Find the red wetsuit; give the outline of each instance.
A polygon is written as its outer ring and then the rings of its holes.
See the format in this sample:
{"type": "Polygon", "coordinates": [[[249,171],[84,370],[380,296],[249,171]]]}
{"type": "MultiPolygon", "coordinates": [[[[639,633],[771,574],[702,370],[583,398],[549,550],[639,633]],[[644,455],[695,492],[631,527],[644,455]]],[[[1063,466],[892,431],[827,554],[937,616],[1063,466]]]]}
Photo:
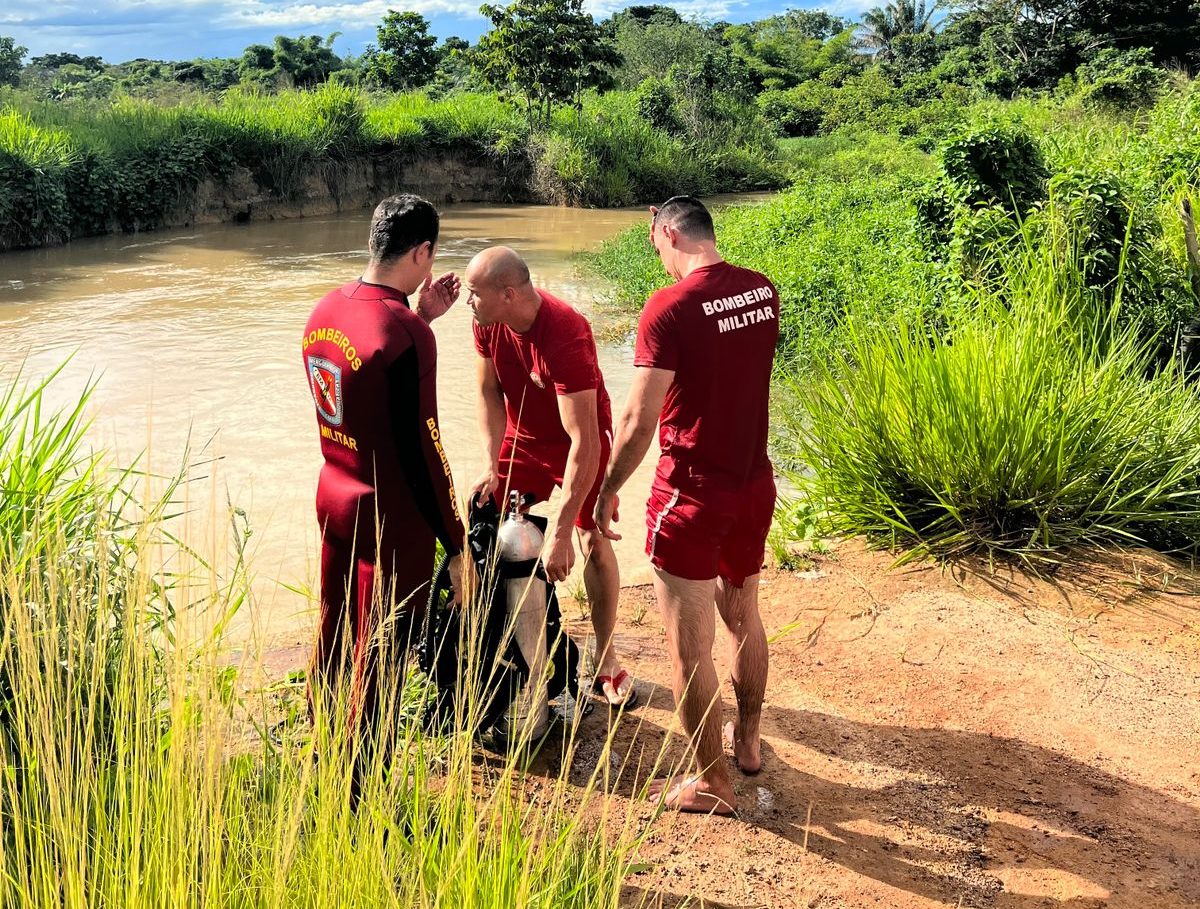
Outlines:
{"type": "Polygon", "coordinates": [[[492,361],[505,401],[507,427],[499,458],[500,496],[510,489],[532,494],[537,502],[548,499],[555,485],[561,486],[572,441],[562,424],[557,396],[595,389],[597,393],[597,433],[600,445],[600,465],[574,524],[584,530],[595,529],[593,510],[612,447],[611,405],[599,367],[593,334],[586,318],[563,300],[538,289],[542,302],[533,324],[527,332],[516,332],[504,324],[474,325],[475,346],[479,355],[492,361]]]}
{"type": "Polygon", "coordinates": [[[694,270],[680,282],[654,293],[646,304],[639,324],[634,365],[674,371],[660,417],[660,457],[647,510],[647,551],[653,563],[667,572],[686,579],[705,580],[719,576],[739,587],[761,568],[776,495],[772,467],[767,453],[769,390],[779,326],[779,297],[771,282],[759,273],[722,262],[694,270]]]}
{"type": "Polygon", "coordinates": [[[450,554],[461,552],[464,532],[437,421],[435,339],[429,326],[409,308],[405,295],[389,287],[354,280],[321,298],[307,323],[301,346],[307,378],[315,404],[323,457],[316,502],[322,536],[320,624],[313,668],[314,683],[332,687],[347,661],[341,645],[347,636],[353,649],[354,682],[351,712],[374,717],[378,698],[378,663],[370,655],[371,638],[386,614],[408,617],[391,631],[391,639],[402,645],[411,630],[411,618],[422,615],[434,566],[436,538],[450,554]]]}

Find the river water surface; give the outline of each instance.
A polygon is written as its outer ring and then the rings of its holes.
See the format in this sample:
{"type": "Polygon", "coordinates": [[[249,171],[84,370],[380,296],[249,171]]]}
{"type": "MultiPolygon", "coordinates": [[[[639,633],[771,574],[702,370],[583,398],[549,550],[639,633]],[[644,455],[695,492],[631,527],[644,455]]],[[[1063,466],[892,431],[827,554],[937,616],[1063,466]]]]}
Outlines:
{"type": "MultiPolygon", "coordinates": [[[[303,327],[314,302],[332,287],[359,276],[364,263],[368,211],[318,218],[201,228],[79,241],[62,248],[0,254],[0,382],[23,366],[27,377],[39,379],[71,357],[50,395],[55,403],[72,403],[93,375],[99,382],[90,408],[95,443],[111,448],[122,465],[145,455],[159,472],[177,469],[190,445],[192,462],[218,458],[200,473],[216,479],[190,495],[191,526],[224,526],[225,498],[246,512],[251,529],[249,552],[254,572],[255,608],[237,621],[244,634],[250,620],[269,638],[294,635],[312,619],[311,604],[299,591],[315,588],[319,542],[313,500],[320,460],[316,423],[298,349],[303,327]]],[[[644,211],[462,205],[444,209],[437,272],[463,269],[474,253],[494,243],[513,246],[527,258],[536,283],[591,314],[605,287],[580,271],[573,254],[595,247],[624,228],[645,221],[644,211]]],[[[475,422],[475,355],[465,297],[434,326],[439,348],[439,403],[443,437],[460,495],[465,495],[483,465],[475,422]]],[[[654,450],[622,494],[622,540],[617,546],[625,583],[647,582],[643,518],[654,450]]],[[[629,345],[601,345],[600,360],[616,414],[621,410],[633,371],[629,345]]]]}

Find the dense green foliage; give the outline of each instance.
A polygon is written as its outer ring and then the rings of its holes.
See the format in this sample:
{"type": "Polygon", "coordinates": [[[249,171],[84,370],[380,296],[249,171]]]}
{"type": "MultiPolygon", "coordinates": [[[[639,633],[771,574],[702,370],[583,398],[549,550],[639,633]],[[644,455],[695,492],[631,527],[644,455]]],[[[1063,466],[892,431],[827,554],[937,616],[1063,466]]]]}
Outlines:
{"type": "Polygon", "coordinates": [[[370,84],[393,90],[406,90],[425,85],[432,81],[438,61],[437,40],[429,34],[429,23],[421,14],[409,11],[401,12],[389,10],[377,30],[378,47],[369,46],[364,53],[364,79],[370,84]]]}
{"type": "MultiPolygon", "coordinates": [[[[1129,128],[1131,111],[1145,109],[1170,90],[1170,68],[1200,65],[1200,16],[1194,0],[1155,3],[977,0],[944,8],[917,0],[896,0],[866,13],[858,25],[820,10],[797,10],[742,24],[687,21],[669,6],[633,6],[597,23],[575,0],[519,0],[483,8],[493,27],[474,45],[451,36],[439,46],[420,13],[388,11],[377,28],[377,40],[358,57],[334,51],[336,35],[279,36],[236,57],[172,62],[140,59],[118,64],[69,53],[43,54],[22,65],[25,51],[9,38],[0,43],[0,82],[18,82],[18,90],[0,97],[11,140],[0,144],[0,208],[8,213],[0,246],[35,245],[106,230],[153,228],[207,177],[222,178],[242,166],[279,199],[324,181],[336,198],[342,168],[352,155],[412,154],[441,145],[495,161],[520,196],[556,203],[606,205],[648,201],[676,192],[706,193],[781,186],[787,181],[775,137],[893,135],[929,153],[945,145],[946,181],[922,197],[923,230],[942,242],[970,208],[983,240],[1007,228],[993,221],[999,207],[1018,221],[1047,199],[1049,183],[1032,163],[1040,152],[1002,122],[977,130],[981,112],[1005,98],[1040,110],[1036,132],[1051,133],[1045,116],[1129,128]],[[45,168],[29,150],[37,145],[48,158],[45,168]],[[999,198],[997,180],[1013,198],[999,198]]],[[[1121,207],[1140,212],[1145,193],[1102,179],[1111,222],[1121,207]]],[[[1085,198],[1088,176],[1078,174],[1066,180],[1085,198]]],[[[972,236],[967,236],[960,259],[970,261],[972,236]]],[[[1179,301],[1163,298],[1164,313],[1179,301]]]]}
{"type": "MultiPolygon", "coordinates": [[[[1176,356],[1197,365],[1183,342],[1200,326],[1200,268],[1189,269],[1180,205],[1200,190],[1200,87],[1182,83],[1134,119],[1065,99],[980,103],[962,110],[933,157],[921,152],[920,142],[865,134],[790,140],[784,150],[798,174],[795,187],[762,204],[724,211],[717,217],[718,243],[729,259],[765,272],[779,287],[782,303],[776,438],[779,461],[813,497],[805,513],[827,511],[834,528],[949,556],[978,549],[1048,559],[1069,543],[1143,542],[1166,550],[1193,549],[1200,541],[1200,458],[1196,457],[1200,397],[1176,356]]],[[[608,243],[593,263],[617,284],[616,305],[631,312],[668,279],[639,227],[608,243]]]]}
{"type": "Polygon", "coordinates": [[[944,334],[931,339],[919,322],[899,321],[882,332],[849,318],[843,333],[847,355],[794,385],[795,412],[781,414],[800,459],[814,470],[807,489],[825,506],[835,529],[950,557],[980,550],[1034,560],[1051,558],[1069,544],[1145,543],[1167,551],[1195,548],[1200,541],[1200,394],[1174,365],[1146,375],[1153,354],[1133,330],[1124,330],[1090,289],[1084,269],[1056,255],[1048,244],[1033,243],[1007,259],[1001,291],[983,289],[974,305],[950,312],[944,334]]]}
{"type": "MultiPolygon", "coordinates": [[[[359,90],[329,83],[316,90],[269,94],[230,90],[219,98],[168,107],[127,98],[115,104],[22,101],[0,112],[0,247],[34,246],[114,230],[146,230],[160,225],[206,178],[223,179],[240,167],[279,199],[297,198],[310,180],[321,180],[336,194],[343,165],[357,155],[414,155],[440,148],[494,162],[521,192],[520,173],[530,172],[529,194],[547,201],[602,205],[625,204],[679,189],[698,193],[779,186],[785,178],[772,137],[751,122],[725,137],[708,138],[659,132],[638,115],[637,97],[623,92],[588,98],[582,114],[561,112],[546,129],[532,133],[523,113],[493,95],[455,93],[437,101],[420,92],[372,98],[359,90]]],[[[735,116],[731,109],[713,116],[735,116]]]]}
{"type": "MultiPolygon", "coordinates": [[[[769,275],[786,303],[781,315],[780,368],[790,368],[827,355],[839,341],[834,329],[845,313],[855,312],[868,319],[884,318],[923,303],[935,274],[913,238],[915,208],[902,191],[905,180],[896,170],[903,163],[922,168],[931,166],[919,152],[915,160],[893,140],[882,140],[867,148],[829,146],[822,150],[820,165],[808,169],[793,188],[762,204],[728,209],[717,217],[719,246],[731,260],[769,275]]],[[[618,307],[636,311],[649,293],[668,282],[642,228],[634,228],[604,246],[593,263],[616,284],[618,307]]]]}
{"type": "Polygon", "coordinates": [[[19,85],[23,59],[27,49],[17,45],[12,37],[0,37],[0,86],[15,86],[19,85]]]}
{"type": "Polygon", "coordinates": [[[614,49],[593,19],[582,11],[582,0],[516,0],[507,6],[485,4],[480,10],[492,21],[493,28],[482,37],[472,59],[484,79],[500,91],[513,91],[521,97],[530,126],[547,126],[552,116],[554,105],[571,102],[578,110],[585,90],[608,87],[612,81],[608,69],[619,62],[614,49]]]}
{"type": "Polygon", "coordinates": [[[244,51],[239,68],[244,81],[270,85],[286,79],[289,85],[299,88],[313,88],[326,82],[341,62],[332,49],[333,37],[323,39],[315,34],[296,38],[281,35],[276,37],[272,46],[260,45],[251,45],[244,51]]]}
{"type": "MultiPolygon", "coordinates": [[[[873,53],[840,55],[808,70],[804,79],[767,85],[757,99],[761,108],[785,135],[800,136],[869,130],[889,131],[916,138],[931,150],[958,120],[963,104],[989,97],[1010,99],[1037,92],[1097,108],[1124,110],[1151,103],[1165,85],[1170,67],[1194,68],[1200,64],[1200,8],[1190,0],[1167,3],[1074,3],[1067,0],[1043,0],[1029,4],[997,0],[980,0],[952,5],[946,13],[934,13],[934,6],[911,0],[898,0],[868,12],[852,41],[873,53]]],[[[824,42],[830,51],[852,35],[848,32],[824,42]]]]}

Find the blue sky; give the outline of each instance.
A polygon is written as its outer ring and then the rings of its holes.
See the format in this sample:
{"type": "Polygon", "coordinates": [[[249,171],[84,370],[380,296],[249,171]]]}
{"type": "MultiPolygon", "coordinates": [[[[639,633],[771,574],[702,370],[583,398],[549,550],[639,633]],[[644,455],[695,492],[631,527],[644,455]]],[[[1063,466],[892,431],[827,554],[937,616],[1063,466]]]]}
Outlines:
{"type": "MultiPolygon", "coordinates": [[[[0,35],[12,36],[33,55],[59,51],[99,55],[111,63],[136,58],[183,59],[201,56],[238,56],[249,43],[269,43],[274,34],[341,34],[334,46],[336,52],[357,54],[374,36],[374,28],[388,9],[419,11],[431,21],[433,33],[442,38],[454,34],[473,40],[485,29],[485,21],[478,11],[481,0],[367,0],[353,3],[340,0],[89,0],[1,0],[0,5],[0,35]]],[[[686,0],[671,4],[686,17],[747,21],[793,8],[824,8],[853,18],[874,4],[871,0],[802,0],[790,3],[768,0],[686,0]]],[[[626,0],[585,0],[588,9],[599,18],[631,4],[626,0]]]]}

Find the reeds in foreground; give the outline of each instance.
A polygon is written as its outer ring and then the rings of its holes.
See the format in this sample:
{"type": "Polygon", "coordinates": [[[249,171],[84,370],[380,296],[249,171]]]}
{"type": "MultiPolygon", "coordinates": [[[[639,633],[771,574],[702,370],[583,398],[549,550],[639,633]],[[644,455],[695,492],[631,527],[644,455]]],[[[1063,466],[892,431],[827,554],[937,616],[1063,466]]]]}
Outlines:
{"type": "MultiPolygon", "coordinates": [[[[227,617],[247,597],[246,566],[236,551],[230,566],[179,544],[165,504],[180,497],[174,485],[156,497],[136,492],[133,472],[110,473],[101,457],[83,453],[83,408],[46,417],[41,386],[0,396],[0,479],[5,483],[0,579],[0,907],[295,907],[400,906],[433,907],[615,907],[642,833],[634,810],[616,810],[604,790],[616,782],[610,768],[611,730],[590,779],[579,785],[567,781],[576,741],[566,736],[559,776],[527,777],[525,750],[518,745],[507,756],[484,761],[468,735],[427,735],[421,721],[421,679],[386,684],[384,740],[367,761],[347,732],[345,699],[318,719],[311,739],[278,743],[264,732],[273,716],[269,704],[239,681],[224,634],[227,617]],[[361,792],[351,798],[353,766],[361,792]]],[[[474,710],[467,692],[461,713],[474,710]]]]}

